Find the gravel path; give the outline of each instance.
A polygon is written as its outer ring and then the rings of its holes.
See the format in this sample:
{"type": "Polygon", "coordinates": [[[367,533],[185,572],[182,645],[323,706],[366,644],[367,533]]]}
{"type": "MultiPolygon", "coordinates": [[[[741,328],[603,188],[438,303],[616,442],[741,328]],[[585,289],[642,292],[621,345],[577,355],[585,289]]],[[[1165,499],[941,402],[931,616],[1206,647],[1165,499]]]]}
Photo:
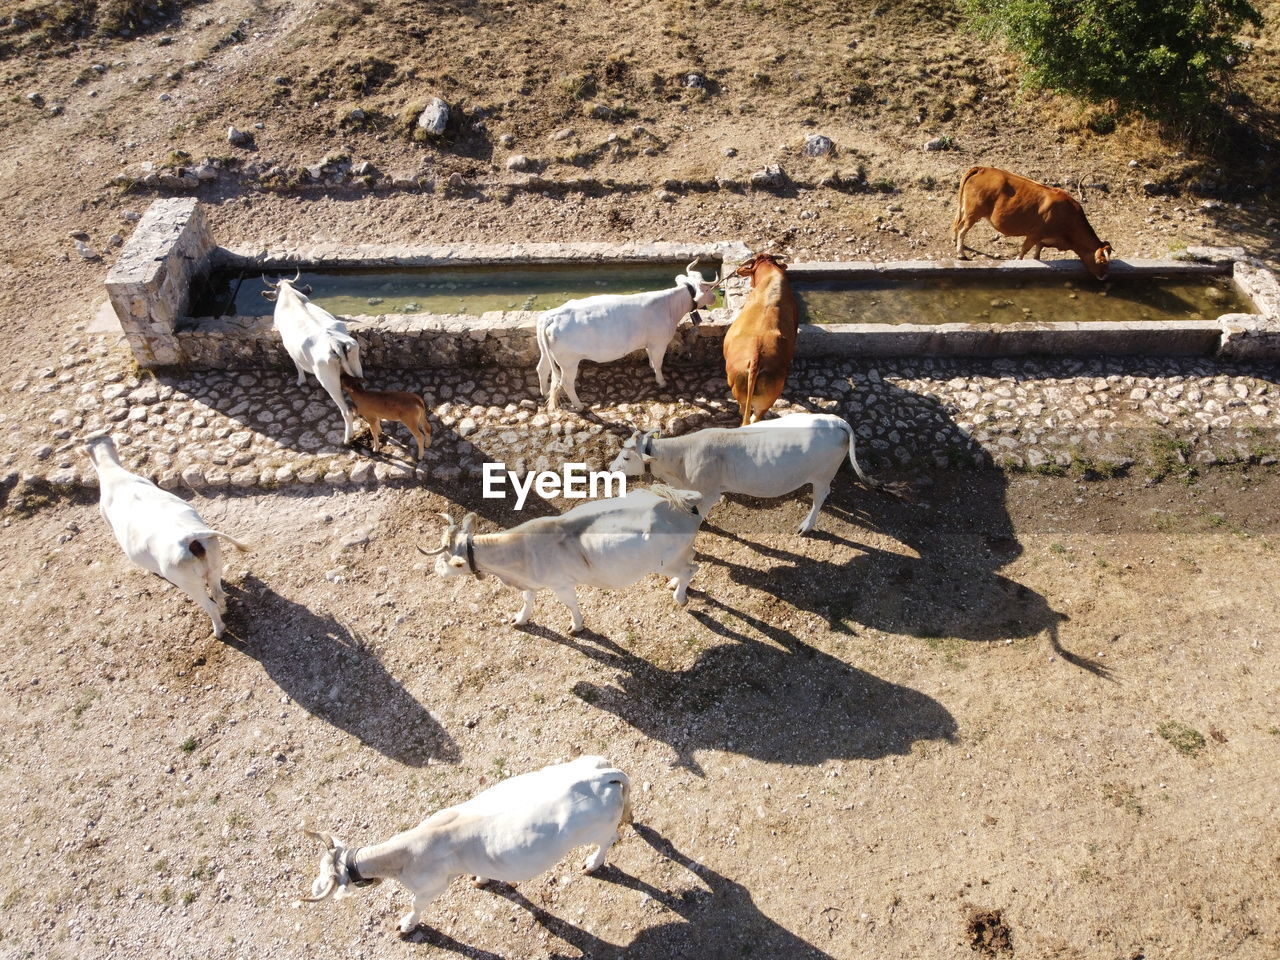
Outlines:
{"type": "MultiPolygon", "coordinates": [[[[19,508],[27,490],[97,485],[78,439],[105,428],[116,434],[125,462],[168,488],[271,488],[296,484],[363,484],[479,478],[482,463],[499,459],[515,470],[556,468],[568,460],[601,467],[612,457],[628,422],[672,434],[736,422],[736,410],[718,370],[674,366],[666,389],[658,389],[648,368],[637,362],[584,368],[579,390],[590,411],[546,413],[539,401],[535,370],[483,369],[368,372],[373,386],[422,391],[429,405],[434,438],[422,464],[412,462],[407,431],[395,425],[381,455],[369,450],[367,430],[344,448],[338,411],[313,379],[297,388],[290,373],[266,370],[152,376],[129,371],[111,338],[85,335],[68,340],[59,363],[9,387],[12,405],[27,412],[2,414],[12,443],[4,461],[4,488],[19,508]]],[[[1164,474],[1216,462],[1274,462],[1280,443],[1275,366],[1164,358],[1067,359],[1015,360],[883,360],[862,363],[798,362],[775,412],[819,410],[841,414],[854,424],[872,469],[935,467],[973,463],[1044,472],[1078,470],[1109,475],[1137,468],[1164,474]]]]}

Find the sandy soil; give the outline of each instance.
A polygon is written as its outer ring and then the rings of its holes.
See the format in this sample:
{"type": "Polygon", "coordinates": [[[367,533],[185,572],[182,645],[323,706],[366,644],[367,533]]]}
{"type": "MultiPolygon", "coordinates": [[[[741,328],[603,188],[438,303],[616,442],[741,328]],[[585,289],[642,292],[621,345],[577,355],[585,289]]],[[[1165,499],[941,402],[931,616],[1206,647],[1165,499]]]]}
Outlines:
{"type": "MultiPolygon", "coordinates": [[[[884,502],[842,481],[814,539],[792,536],[807,503],[724,506],[698,541],[702,571],[683,611],[653,577],[626,591],[581,591],[588,632],[570,637],[567,612],[544,594],[528,629],[505,625],[519,598],[491,581],[441,585],[411,545],[435,542],[445,498],[428,492],[252,497],[203,503],[204,513],[263,546],[248,562],[232,561],[229,638],[212,641],[205,618],[172,588],[128,566],[90,504],[8,521],[2,551],[11,639],[3,656],[5,858],[25,867],[6,889],[2,919],[5,951],[30,956],[387,956],[405,895],[388,884],[341,903],[288,909],[311,881],[315,853],[296,828],[305,820],[357,843],[381,838],[495,780],[581,752],[604,752],[633,776],[639,826],[598,879],[576,877],[570,863],[514,891],[482,892],[460,883],[438,902],[414,941],[466,956],[970,956],[971,914],[999,911],[1017,956],[1272,956],[1280,944],[1274,900],[1277,665],[1274,659],[1276,478],[1220,472],[1192,487],[1024,478],[1010,484],[996,471],[939,477],[922,504],[884,502]]],[[[482,530],[511,522],[495,512],[482,530]]]]}
{"type": "MultiPolygon", "coordinates": [[[[1258,470],[1210,472],[1196,484],[1027,478],[977,471],[936,477],[922,505],[872,500],[842,475],[818,538],[792,536],[808,502],[725,506],[698,541],[703,568],[684,611],[652,579],[618,593],[582,591],[588,633],[568,636],[566,611],[544,596],[528,630],[505,625],[519,599],[489,582],[441,586],[411,547],[436,538],[435,510],[482,507],[475,490],[283,493],[201,503],[204,514],[261,545],[248,560],[232,559],[230,637],[214,642],[203,617],[171,588],[127,565],[91,503],[72,503],[2,520],[3,701],[0,955],[24,957],[608,956],[729,957],[1275,957],[1280,951],[1276,783],[1280,680],[1275,655],[1278,477],[1258,470]],[[450,889],[407,944],[392,931],[406,896],[387,884],[342,903],[289,908],[310,883],[316,854],[297,829],[304,820],[356,842],[379,839],[494,781],[583,751],[605,753],[634,777],[638,824],[597,879],[562,868],[515,890],[450,889]]],[[[59,26],[46,0],[23,0],[0,26],[0,342],[7,382],[55,364],[66,333],[93,315],[118,235],[155,194],[110,186],[116,174],[181,151],[265,166],[311,164],[340,151],[391,174],[464,175],[477,192],[262,191],[231,174],[200,189],[222,243],[731,239],[776,244],[797,259],[944,256],[955,180],[970,163],[1000,164],[1046,180],[1105,183],[1088,210],[1121,257],[1161,255],[1190,243],[1241,244],[1276,264],[1276,3],[1240,77],[1241,138],[1203,156],[1134,122],[1097,135],[1086,111],[1017,88],[1013,63],[961,32],[956,15],[933,4],[636,1],[617,4],[443,3],[429,15],[408,0],[174,0],[125,38],[97,33],[109,4],[59,26]],[[500,198],[514,153],[530,156],[543,177],[614,180],[618,190],[500,198]],[[435,94],[450,100],[462,122],[439,144],[413,142],[399,118],[435,94]],[[714,187],[781,162],[794,186],[764,193],[714,187]],[[803,186],[862,166],[865,186],[846,191],[803,186]],[[831,136],[834,158],[803,157],[806,133],[831,136]],[[226,144],[227,125],[255,131],[250,152],[226,144]],[[83,261],[70,232],[82,231],[104,260],[83,261]],[[951,136],[956,150],[923,151],[935,136],[951,136]]],[[[4,423],[48,417],[39,397],[5,395],[4,423]]],[[[1002,257],[1014,250],[974,234],[975,246],[1002,257]]],[[[489,505],[485,530],[514,521],[489,505]]]]}

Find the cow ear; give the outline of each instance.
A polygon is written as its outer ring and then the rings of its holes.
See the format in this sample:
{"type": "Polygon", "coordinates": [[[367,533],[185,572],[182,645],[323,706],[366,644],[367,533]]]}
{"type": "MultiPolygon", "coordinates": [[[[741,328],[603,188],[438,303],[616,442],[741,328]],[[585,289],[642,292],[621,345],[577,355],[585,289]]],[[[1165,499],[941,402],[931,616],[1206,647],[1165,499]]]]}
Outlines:
{"type": "Polygon", "coordinates": [[[301,288],[302,293],[308,296],[312,295],[313,291],[313,287],[309,284],[301,288]]]}
{"type": "Polygon", "coordinates": [[[463,519],[460,525],[460,531],[464,534],[471,534],[474,530],[478,518],[476,513],[470,511],[463,519]]]}
{"type": "Polygon", "coordinates": [[[262,296],[269,301],[276,301],[278,295],[273,291],[261,291],[262,296]]]}

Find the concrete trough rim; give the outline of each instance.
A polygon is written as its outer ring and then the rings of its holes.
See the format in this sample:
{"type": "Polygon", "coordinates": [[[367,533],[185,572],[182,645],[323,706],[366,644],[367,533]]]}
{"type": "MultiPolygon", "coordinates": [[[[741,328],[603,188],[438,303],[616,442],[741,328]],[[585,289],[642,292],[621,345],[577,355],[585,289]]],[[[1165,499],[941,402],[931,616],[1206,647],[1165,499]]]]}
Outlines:
{"type": "Polygon", "coordinates": [[[330,245],[284,250],[217,247],[210,258],[214,269],[279,270],[310,267],[314,269],[382,269],[430,267],[472,267],[526,265],[562,265],[616,263],[688,262],[695,259],[737,264],[750,252],[738,241],[720,241],[700,244],[655,241],[620,244],[598,242],[505,244],[497,245],[469,244],[408,246],[375,244],[330,245]]]}
{"type": "MultiPolygon", "coordinates": [[[[1017,321],[1006,323],[885,324],[881,323],[802,324],[797,353],[800,357],[915,356],[963,357],[1128,355],[1133,356],[1205,356],[1220,352],[1224,334],[1224,316],[1208,320],[1118,321],[1017,321]]],[[[447,248],[359,247],[362,253],[376,252],[386,258],[353,260],[335,250],[318,259],[302,249],[272,260],[246,259],[242,266],[260,269],[307,267],[320,270],[357,266],[391,270],[398,266],[482,266],[643,262],[699,256],[733,266],[747,250],[743,244],[722,243],[700,246],[661,243],[613,244],[589,243],[447,248]]],[[[798,281],[815,279],[884,280],[923,279],[962,276],[1014,276],[1031,280],[1078,280],[1083,285],[1098,283],[1077,258],[1063,258],[1049,261],[1009,260],[992,263],[950,260],[928,261],[814,261],[789,264],[788,275],[798,281]]],[[[406,332],[410,329],[482,340],[495,334],[532,333],[538,311],[491,311],[480,315],[417,313],[355,314],[343,317],[357,335],[363,331],[406,332]]],[[[1139,259],[1113,261],[1110,280],[1177,275],[1207,277],[1231,276],[1236,262],[1226,259],[1208,261],[1139,259]]],[[[728,306],[709,311],[695,338],[721,338],[748,291],[747,280],[739,278],[729,285],[728,306]]],[[[262,324],[261,318],[229,318],[247,328],[262,324]]],[[[224,259],[218,265],[225,270],[234,263],[224,259]]],[[[1263,315],[1242,315],[1248,319],[1264,320],[1263,315]]],[[[219,253],[230,257],[234,252],[219,247],[219,253]]]]}
{"type": "Polygon", "coordinates": [[[1117,279],[1159,277],[1173,273],[1190,276],[1231,276],[1234,264],[1229,261],[1211,262],[1157,259],[1112,260],[1107,281],[1097,281],[1081,261],[1073,257],[1046,261],[1024,260],[1004,260],[989,262],[956,259],[904,261],[814,261],[789,263],[787,273],[791,278],[809,280],[860,278],[898,279],[1008,274],[1027,279],[1079,279],[1095,283],[1105,283],[1117,279]]]}
{"type": "MultiPolygon", "coordinates": [[[[420,266],[586,264],[718,258],[725,268],[739,264],[753,253],[742,241],[682,242],[660,240],[619,244],[600,242],[497,244],[441,243],[409,247],[383,244],[316,243],[285,249],[263,245],[229,248],[216,244],[197,200],[188,197],[156,200],[145,213],[106,278],[109,299],[140,368],[197,367],[232,369],[246,365],[287,364],[276,332],[259,317],[199,318],[188,315],[192,280],[218,268],[249,272],[273,269],[420,266]]],[[[805,325],[800,337],[800,356],[1007,356],[1073,354],[1184,355],[1197,352],[1235,360],[1280,360],[1280,280],[1242,248],[1190,247],[1177,260],[1113,260],[1111,275],[1118,278],[1162,275],[1229,276],[1256,307],[1255,314],[1225,314],[1212,321],[1016,322],[1008,324],[866,324],[805,325]]],[[[385,314],[352,318],[353,331],[383,366],[533,365],[537,356],[532,313],[503,311],[481,315],[385,314]]],[[[796,262],[790,265],[792,277],[887,278],[974,275],[1079,280],[1083,286],[1096,282],[1077,258],[1067,255],[1053,260],[796,262]]],[[[681,323],[673,356],[703,364],[717,362],[714,339],[722,337],[748,288],[745,277],[726,280],[726,307],[711,311],[699,328],[681,323]]]]}

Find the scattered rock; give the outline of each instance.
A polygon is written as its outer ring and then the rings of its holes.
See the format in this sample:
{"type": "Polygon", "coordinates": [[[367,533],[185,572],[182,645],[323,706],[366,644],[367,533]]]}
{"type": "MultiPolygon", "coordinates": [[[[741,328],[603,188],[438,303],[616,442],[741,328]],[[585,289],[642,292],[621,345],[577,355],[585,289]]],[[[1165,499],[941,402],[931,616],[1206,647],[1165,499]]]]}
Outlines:
{"type": "Polygon", "coordinates": [[[784,185],[787,179],[786,174],[780,164],[767,164],[763,169],[754,172],[750,175],[749,182],[754,188],[778,188],[784,185]]]}
{"type": "Polygon", "coordinates": [[[706,89],[706,78],[699,73],[688,73],[684,78],[683,85],[688,88],[697,89],[706,89]]]}
{"type": "Polygon", "coordinates": [[[90,262],[100,260],[101,256],[94,248],[79,238],[73,241],[76,252],[83,259],[90,262]]]}
{"type": "Polygon", "coordinates": [[[431,99],[426,107],[419,116],[417,122],[417,127],[429,136],[439,136],[443,135],[447,127],[450,115],[450,108],[444,100],[437,97],[431,99]]]}
{"type": "Polygon", "coordinates": [[[819,134],[808,134],[806,138],[803,151],[806,156],[813,157],[823,157],[832,154],[835,148],[835,144],[829,137],[819,134]]]}
{"type": "Polygon", "coordinates": [[[514,172],[523,172],[529,170],[531,166],[531,162],[529,158],[522,154],[516,154],[507,159],[506,166],[507,170],[514,172]]]}
{"type": "Polygon", "coordinates": [[[25,98],[28,102],[38,108],[42,108],[45,104],[45,98],[39,93],[34,91],[27,94],[25,98]]]}
{"type": "Polygon", "coordinates": [[[253,138],[251,134],[240,130],[232,124],[228,129],[227,134],[227,140],[229,144],[236,147],[245,148],[251,145],[253,138]]]}

